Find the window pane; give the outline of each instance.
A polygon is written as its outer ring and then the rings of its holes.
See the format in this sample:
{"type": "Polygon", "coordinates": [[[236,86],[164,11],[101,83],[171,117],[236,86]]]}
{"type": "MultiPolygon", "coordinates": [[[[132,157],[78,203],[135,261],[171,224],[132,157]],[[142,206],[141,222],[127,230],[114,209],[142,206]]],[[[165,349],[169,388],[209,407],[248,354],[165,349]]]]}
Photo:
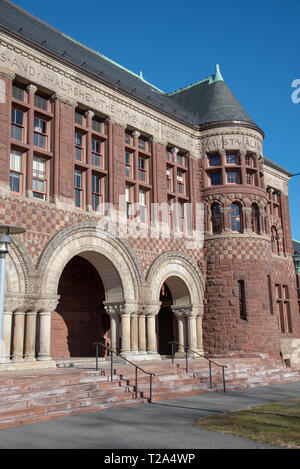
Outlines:
{"type": "Polygon", "coordinates": [[[43,110],[47,110],[47,108],[48,100],[45,98],[36,94],[35,94],[34,98],[34,102],[35,106],[43,110]]]}
{"type": "Polygon", "coordinates": [[[21,175],[13,172],[10,172],[10,187],[11,191],[15,192],[20,193],[21,189],[21,175]]]}
{"type": "Polygon", "coordinates": [[[12,90],[13,97],[19,100],[24,101],[24,90],[15,85],[13,85],[12,90]]]}

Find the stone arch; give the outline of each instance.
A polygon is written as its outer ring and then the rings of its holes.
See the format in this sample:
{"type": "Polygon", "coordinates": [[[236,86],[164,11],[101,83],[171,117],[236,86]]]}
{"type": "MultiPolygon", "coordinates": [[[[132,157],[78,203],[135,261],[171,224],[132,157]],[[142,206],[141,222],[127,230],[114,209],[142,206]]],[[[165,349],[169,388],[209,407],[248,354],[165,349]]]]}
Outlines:
{"type": "Polygon", "coordinates": [[[22,244],[16,237],[12,237],[12,241],[9,247],[9,251],[7,257],[6,280],[6,294],[10,296],[17,295],[22,295],[33,291],[33,285],[31,285],[30,280],[33,270],[32,262],[22,244]]]}
{"type": "Polygon", "coordinates": [[[149,286],[149,295],[148,302],[153,305],[158,302],[162,285],[166,282],[171,291],[173,299],[173,305],[176,307],[183,307],[190,306],[197,307],[202,305],[204,297],[205,278],[198,267],[188,256],[180,252],[174,251],[162,254],[151,265],[147,273],[146,280],[149,286]]]}
{"type": "Polygon", "coordinates": [[[59,281],[64,268],[71,259],[77,255],[83,257],[90,262],[96,269],[102,278],[105,290],[105,299],[109,302],[118,302],[122,301],[131,302],[138,302],[141,291],[142,276],[140,267],[131,248],[122,241],[116,238],[99,228],[96,222],[82,222],[64,229],[53,238],[44,251],[40,259],[38,266],[41,278],[39,289],[39,294],[43,297],[52,297],[57,295],[59,281]]]}

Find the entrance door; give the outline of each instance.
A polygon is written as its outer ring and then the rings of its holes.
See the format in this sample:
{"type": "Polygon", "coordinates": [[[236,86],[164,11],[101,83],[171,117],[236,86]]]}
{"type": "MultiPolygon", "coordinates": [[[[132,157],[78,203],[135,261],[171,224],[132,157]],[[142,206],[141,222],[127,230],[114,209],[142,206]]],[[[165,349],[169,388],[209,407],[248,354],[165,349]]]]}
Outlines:
{"type": "Polygon", "coordinates": [[[171,355],[171,345],[168,343],[174,339],[174,316],[171,309],[172,301],[172,296],[170,291],[166,284],[163,284],[161,291],[160,299],[161,303],[161,308],[158,315],[157,325],[158,339],[158,353],[161,355],[171,355]]]}
{"type": "MultiPolygon", "coordinates": [[[[93,343],[100,340],[102,341],[109,331],[110,325],[109,318],[104,309],[103,302],[105,298],[105,294],[103,284],[100,276],[97,271],[89,261],[80,256],[76,256],[69,261],[61,276],[58,291],[60,298],[59,304],[56,311],[52,314],[51,347],[51,353],[54,358],[83,357],[91,357],[95,356],[95,348],[93,343]]],[[[105,354],[101,346],[98,353],[105,354]]]]}

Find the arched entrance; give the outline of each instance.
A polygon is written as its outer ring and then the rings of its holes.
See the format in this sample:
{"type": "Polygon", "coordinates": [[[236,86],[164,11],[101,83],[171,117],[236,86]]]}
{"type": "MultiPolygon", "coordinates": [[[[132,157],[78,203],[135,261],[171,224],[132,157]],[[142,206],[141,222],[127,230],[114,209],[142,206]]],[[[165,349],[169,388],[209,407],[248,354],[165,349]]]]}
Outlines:
{"type": "Polygon", "coordinates": [[[171,355],[171,348],[170,341],[175,340],[176,330],[176,326],[173,313],[171,308],[173,301],[171,292],[166,283],[165,282],[162,286],[160,295],[161,307],[157,317],[157,326],[158,348],[158,353],[161,355],[171,355]]]}
{"type": "MultiPolygon", "coordinates": [[[[58,293],[60,296],[60,300],[56,310],[52,315],[51,352],[53,358],[82,357],[92,357],[95,352],[93,343],[100,340],[105,341],[109,336],[110,324],[110,320],[104,309],[105,293],[104,286],[101,277],[95,267],[87,260],[83,257],[79,256],[75,256],[66,265],[61,275],[58,287],[58,293]]],[[[104,356],[104,350],[102,347],[99,352],[104,356]]]]}
{"type": "Polygon", "coordinates": [[[182,354],[186,345],[195,351],[203,352],[203,341],[202,328],[203,306],[204,291],[205,279],[198,267],[187,255],[176,251],[162,254],[154,261],[147,273],[146,279],[149,284],[149,309],[147,326],[148,338],[151,342],[151,351],[153,351],[156,341],[158,354],[170,354],[169,341],[173,339],[178,342],[177,351],[178,355],[182,354]],[[155,329],[152,318],[151,309],[157,310],[156,325],[155,329]]]}
{"type": "Polygon", "coordinates": [[[51,353],[57,358],[62,357],[62,351],[69,356],[95,355],[95,349],[91,349],[87,342],[93,344],[95,335],[97,340],[101,339],[101,335],[110,335],[110,344],[113,349],[118,350],[125,354],[131,352],[131,314],[138,311],[138,307],[141,290],[141,272],[135,256],[129,247],[123,241],[104,232],[98,224],[93,222],[83,222],[64,229],[54,237],[44,251],[39,263],[39,269],[41,273],[40,290],[41,298],[45,299],[39,311],[41,336],[38,360],[51,361],[51,353]],[[58,347],[57,329],[54,321],[59,313],[65,327],[64,344],[58,347]],[[96,335],[92,326],[88,326],[84,320],[89,316],[92,320],[92,324],[96,329],[96,335]],[[76,295],[80,304],[74,309],[74,301],[71,294],[76,295]],[[110,326],[108,330],[108,319],[104,314],[103,307],[108,315],[110,326]],[[72,315],[77,317],[76,321],[66,317],[72,315]],[[83,336],[85,344],[80,344],[83,336]]]}

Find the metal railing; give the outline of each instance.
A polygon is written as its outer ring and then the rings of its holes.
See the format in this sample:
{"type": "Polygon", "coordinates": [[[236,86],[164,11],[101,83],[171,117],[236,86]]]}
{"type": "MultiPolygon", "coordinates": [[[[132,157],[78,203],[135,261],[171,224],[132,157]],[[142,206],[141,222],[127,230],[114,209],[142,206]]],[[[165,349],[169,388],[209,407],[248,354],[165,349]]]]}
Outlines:
{"type": "Polygon", "coordinates": [[[114,355],[119,358],[125,361],[131,365],[135,367],[135,398],[138,399],[138,370],[139,370],[149,376],[149,380],[150,380],[149,384],[150,390],[149,395],[150,395],[149,399],[149,403],[152,403],[152,397],[153,377],[156,374],[147,371],[127,359],[113,350],[107,345],[101,342],[96,342],[93,344],[96,348],[96,371],[99,371],[99,346],[100,346],[110,353],[110,378],[113,382],[114,371],[113,367],[114,361],[114,355]]]}
{"type": "Polygon", "coordinates": [[[203,358],[209,362],[209,371],[210,385],[210,389],[213,389],[212,376],[212,364],[222,368],[223,388],[224,393],[226,393],[225,369],[227,366],[219,364],[199,353],[199,352],[192,349],[188,346],[184,346],[184,345],[178,342],[174,341],[170,341],[169,344],[171,345],[172,349],[172,364],[174,364],[174,346],[175,344],[181,346],[185,353],[186,367],[186,373],[188,373],[188,362],[189,358],[188,356],[189,352],[191,352],[203,358]]]}

